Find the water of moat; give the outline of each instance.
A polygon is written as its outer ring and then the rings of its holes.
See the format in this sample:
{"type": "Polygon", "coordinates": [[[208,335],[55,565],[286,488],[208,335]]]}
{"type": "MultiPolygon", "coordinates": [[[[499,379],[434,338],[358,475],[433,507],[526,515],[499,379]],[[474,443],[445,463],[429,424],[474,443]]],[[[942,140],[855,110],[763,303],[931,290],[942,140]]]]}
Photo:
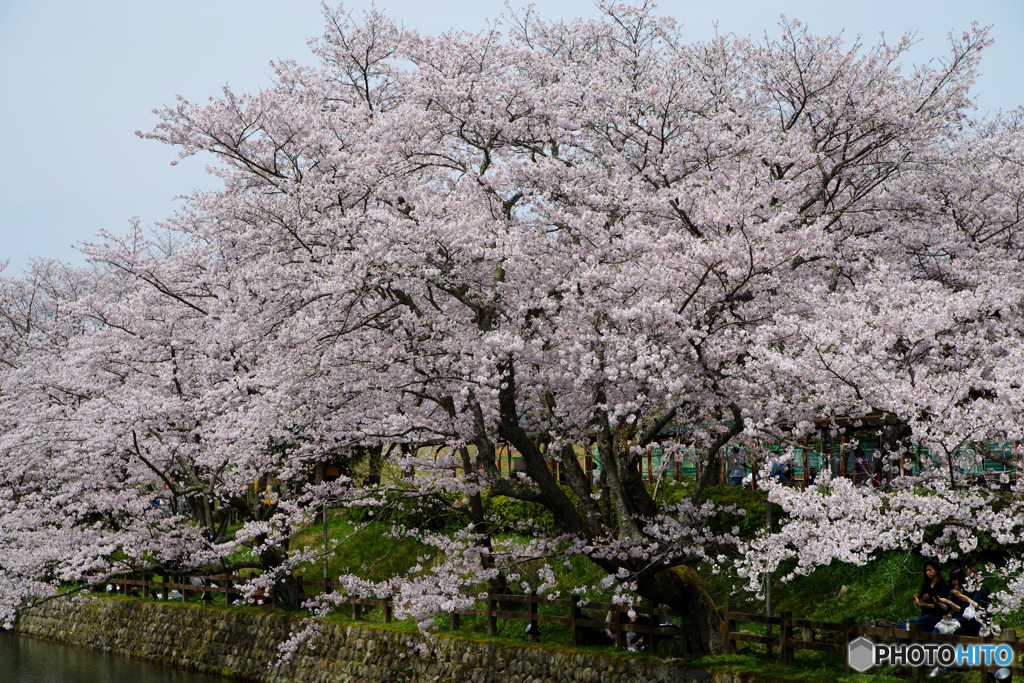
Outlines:
{"type": "Polygon", "coordinates": [[[229,679],[208,676],[169,667],[116,656],[83,648],[20,636],[7,632],[0,631],[0,680],[4,683],[229,683],[229,679]]]}

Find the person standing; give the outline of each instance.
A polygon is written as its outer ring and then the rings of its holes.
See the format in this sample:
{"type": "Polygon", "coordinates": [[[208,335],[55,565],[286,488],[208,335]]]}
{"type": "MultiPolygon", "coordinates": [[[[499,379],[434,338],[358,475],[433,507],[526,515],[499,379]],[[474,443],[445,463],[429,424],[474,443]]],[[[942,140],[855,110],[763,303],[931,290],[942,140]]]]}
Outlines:
{"type": "Polygon", "coordinates": [[[731,454],[729,462],[729,476],[731,481],[731,485],[735,487],[741,486],[745,475],[745,471],[738,446],[731,449],[731,454]]]}
{"type": "Polygon", "coordinates": [[[869,463],[865,452],[862,448],[857,447],[854,452],[854,481],[855,485],[860,485],[867,482],[869,474],[869,463]]]}

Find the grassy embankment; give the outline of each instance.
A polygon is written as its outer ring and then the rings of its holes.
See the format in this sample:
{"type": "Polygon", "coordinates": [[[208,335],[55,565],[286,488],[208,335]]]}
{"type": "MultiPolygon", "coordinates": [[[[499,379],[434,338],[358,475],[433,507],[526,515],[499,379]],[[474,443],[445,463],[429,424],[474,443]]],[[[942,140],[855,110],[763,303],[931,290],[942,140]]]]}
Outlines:
{"type": "MultiPolygon", "coordinates": [[[[825,567],[789,583],[776,582],[773,587],[773,612],[790,611],[797,618],[834,621],[850,616],[858,621],[867,616],[894,622],[917,613],[911,598],[920,585],[924,558],[902,553],[885,553],[866,566],[836,565],[825,567]]],[[[388,537],[389,522],[335,510],[328,513],[328,544],[339,547],[327,564],[330,577],[351,572],[375,581],[406,573],[428,549],[412,539],[388,537]]],[[[809,651],[797,651],[795,667],[782,669],[776,653],[768,655],[762,646],[741,645],[739,654],[691,659],[692,666],[754,670],[788,680],[821,683],[832,681],[896,680],[882,671],[869,675],[841,676],[842,658],[809,651]]],[[[751,536],[764,526],[765,504],[763,492],[714,487],[709,494],[714,501],[738,505],[749,513],[718,522],[725,529],[738,524],[742,535],[751,536]]],[[[732,604],[744,612],[764,613],[764,603],[751,598],[739,578],[728,573],[714,574],[702,567],[709,592],[719,605],[732,604]]],[[[585,559],[573,558],[568,564],[552,564],[560,587],[567,589],[582,584],[596,584],[604,574],[585,559]]],[[[498,500],[495,509],[506,519],[531,519],[543,525],[554,525],[549,512],[517,502],[498,500]]],[[[439,530],[465,524],[465,520],[437,517],[433,511],[416,508],[399,513],[406,523],[431,525],[439,530]]],[[[567,627],[542,622],[542,644],[567,649],[572,641],[567,627]]],[[[526,642],[523,620],[499,619],[497,639],[526,642]]],[[[485,618],[463,615],[458,635],[487,641],[485,618]]],[[[323,526],[314,524],[293,536],[294,547],[319,546],[323,544],[323,526]]],[[[985,543],[975,557],[982,562],[998,560],[1003,549],[985,543]]],[[[323,580],[322,562],[313,562],[303,568],[302,575],[309,580],[323,580]]],[[[381,609],[364,610],[363,621],[383,625],[381,609]]],[[[980,679],[976,673],[952,674],[947,679],[971,683],[980,679]]],[[[663,643],[655,656],[680,655],[679,648],[663,643]]],[[[661,496],[674,497],[685,495],[684,486],[664,488],[661,496]]],[[[439,615],[435,623],[440,633],[449,632],[447,615],[439,615]]],[[[539,563],[524,565],[521,574],[528,578],[539,569],[539,563]]],[[[349,622],[351,616],[344,610],[329,617],[331,621],[349,622]]],[[[1003,619],[1003,626],[1021,629],[1024,619],[1003,619]]],[[[408,621],[391,623],[388,628],[413,629],[415,625],[408,621]]],[[[763,625],[740,624],[742,630],[764,633],[763,625]]],[[[595,592],[583,596],[592,601],[604,601],[608,596],[595,592]]],[[[541,605],[541,613],[561,614],[565,610],[541,605]]],[[[622,652],[622,656],[648,658],[655,654],[622,652]]],[[[582,650],[609,652],[609,648],[591,647],[582,650]]]]}

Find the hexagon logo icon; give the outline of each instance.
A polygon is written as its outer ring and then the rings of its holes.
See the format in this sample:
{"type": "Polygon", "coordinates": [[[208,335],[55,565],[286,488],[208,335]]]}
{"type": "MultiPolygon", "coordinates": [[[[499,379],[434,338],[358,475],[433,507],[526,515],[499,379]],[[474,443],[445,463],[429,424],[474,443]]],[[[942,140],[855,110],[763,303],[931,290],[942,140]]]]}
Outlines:
{"type": "Polygon", "coordinates": [[[861,674],[871,668],[874,664],[874,643],[870,640],[864,637],[859,637],[849,643],[848,660],[851,668],[861,674]]]}

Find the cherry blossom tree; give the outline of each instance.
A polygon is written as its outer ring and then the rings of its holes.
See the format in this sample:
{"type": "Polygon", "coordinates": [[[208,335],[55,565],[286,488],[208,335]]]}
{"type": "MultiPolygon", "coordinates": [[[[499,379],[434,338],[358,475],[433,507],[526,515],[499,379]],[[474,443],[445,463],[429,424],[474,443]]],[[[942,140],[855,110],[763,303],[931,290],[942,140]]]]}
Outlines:
{"type": "Polygon", "coordinates": [[[993,612],[1019,611],[1020,557],[1013,558],[1021,541],[1022,493],[1019,462],[993,452],[991,444],[1021,440],[1021,315],[1024,293],[1021,289],[1021,141],[1019,111],[1007,116],[965,126],[937,150],[941,152],[892,198],[908,209],[904,220],[881,226],[857,241],[857,258],[846,260],[848,270],[864,269],[866,277],[840,282],[826,296],[812,292],[808,302],[830,315],[809,317],[793,311],[786,353],[774,355],[790,382],[804,380],[805,398],[820,416],[836,415],[834,397],[845,394],[859,412],[897,416],[912,433],[905,456],[915,466],[882,487],[854,487],[847,481],[829,481],[802,493],[772,485],[771,498],[780,505],[788,520],[776,534],[766,533],[750,545],[741,569],[755,591],[765,573],[785,567],[788,580],[834,561],[865,563],[878,551],[912,549],[950,561],[976,550],[982,538],[1006,547],[1011,556],[1005,566],[991,568],[1008,580],[1008,589],[997,593],[993,612]],[[976,472],[984,456],[1010,467],[997,481],[979,479],[976,472]]]}
{"type": "Polygon", "coordinates": [[[217,308],[218,294],[202,273],[212,260],[180,240],[172,253],[162,253],[136,229],[130,236],[83,248],[103,267],[84,272],[42,262],[25,278],[4,281],[4,305],[3,459],[5,548],[2,562],[5,614],[27,596],[51,594],[55,585],[70,581],[105,582],[111,577],[141,571],[230,572],[246,568],[264,569],[264,582],[277,582],[277,595],[298,606],[298,594],[286,561],[302,562],[288,554],[291,532],[310,521],[311,499],[330,495],[335,488],[317,480],[315,465],[333,452],[335,441],[321,439],[317,461],[293,456],[291,445],[267,434],[239,445],[233,438],[238,413],[260,388],[251,383],[251,370],[264,347],[239,327],[217,327],[242,311],[217,308]],[[241,531],[228,531],[229,524],[245,523],[241,531]]]}
{"type": "Polygon", "coordinates": [[[27,596],[51,592],[53,583],[66,578],[66,567],[81,562],[89,565],[90,550],[110,544],[114,536],[90,517],[110,490],[105,472],[96,473],[90,465],[69,456],[66,450],[74,445],[35,431],[33,425],[44,420],[54,425],[64,424],[84,398],[79,394],[63,391],[61,378],[75,344],[94,330],[89,320],[75,311],[76,305],[92,298],[117,297],[118,283],[104,281],[95,270],[73,269],[57,262],[40,260],[31,263],[23,278],[0,278],[0,387],[0,482],[0,598],[2,621],[8,624],[13,608],[27,596]]]}
{"type": "MultiPolygon", "coordinates": [[[[710,653],[722,649],[720,618],[694,567],[721,561],[742,542],[733,534],[712,534],[706,492],[723,447],[792,441],[817,419],[883,409],[910,424],[915,438],[955,459],[964,444],[983,442],[1018,416],[1020,279],[1014,214],[1020,192],[1015,123],[972,124],[970,89],[986,33],[976,29],[951,42],[950,56],[905,74],[909,39],[867,47],[814,36],[797,22],[783,23],[781,38],[759,42],[729,36],[688,44],[677,23],[644,7],[608,5],[601,20],[547,23],[528,10],[479,34],[419,35],[372,11],[357,23],[341,10],[326,10],[327,31],[310,44],[320,64],[274,63],[274,83],[253,95],[232,92],[201,105],[180,99],[147,136],[178,147],[181,155],[213,153],[223,190],[195,195],[164,227],[174,238],[162,253],[133,235],[84,248],[121,287],[120,294],[79,306],[93,323],[58,374],[89,399],[58,427],[74,433],[58,449],[123,467],[112,497],[166,485],[172,500],[198,500],[191,516],[176,507],[167,522],[140,504],[118,503],[121,547],[140,563],[173,559],[195,566],[223,565],[245,543],[274,581],[307,557],[290,551],[288,536],[325,505],[393,504],[396,499],[433,496],[449,501],[468,522],[461,534],[402,529],[437,550],[430,565],[382,586],[343,576],[352,592],[393,591],[401,611],[426,623],[435,612],[471,603],[480,586],[517,591],[524,562],[583,555],[608,574],[600,588],[665,602],[684,613],[695,643],[710,653]],[[702,473],[683,502],[665,504],[640,476],[640,457],[649,447],[679,448],[662,435],[673,424],[689,424],[702,473]],[[391,453],[402,475],[363,490],[319,485],[309,472],[330,453],[354,447],[391,453]],[[514,534],[485,504],[498,495],[542,505],[554,513],[557,534],[514,534]],[[580,467],[574,445],[596,443],[603,468],[597,481],[580,467]],[[499,468],[497,452],[507,444],[523,455],[525,475],[499,468]],[[243,515],[241,531],[225,534],[227,509],[243,515]],[[268,503],[245,497],[254,481],[258,492],[274,481],[268,503]],[[444,444],[440,458],[422,458],[417,445],[444,444]]],[[[892,499],[836,482],[810,493],[771,490],[793,522],[745,547],[752,578],[797,555],[806,568],[834,559],[858,559],[882,545],[838,541],[835,524],[851,524],[892,499]],[[807,541],[813,533],[838,544],[831,556],[807,541]]],[[[929,498],[936,506],[958,487],[953,464],[929,498]]],[[[984,495],[952,506],[962,519],[994,501],[984,495]]],[[[894,545],[921,541],[910,533],[892,536],[894,545]]],[[[554,576],[546,569],[538,589],[551,590],[554,576]]],[[[14,438],[5,453],[31,446],[14,438]]]]}

